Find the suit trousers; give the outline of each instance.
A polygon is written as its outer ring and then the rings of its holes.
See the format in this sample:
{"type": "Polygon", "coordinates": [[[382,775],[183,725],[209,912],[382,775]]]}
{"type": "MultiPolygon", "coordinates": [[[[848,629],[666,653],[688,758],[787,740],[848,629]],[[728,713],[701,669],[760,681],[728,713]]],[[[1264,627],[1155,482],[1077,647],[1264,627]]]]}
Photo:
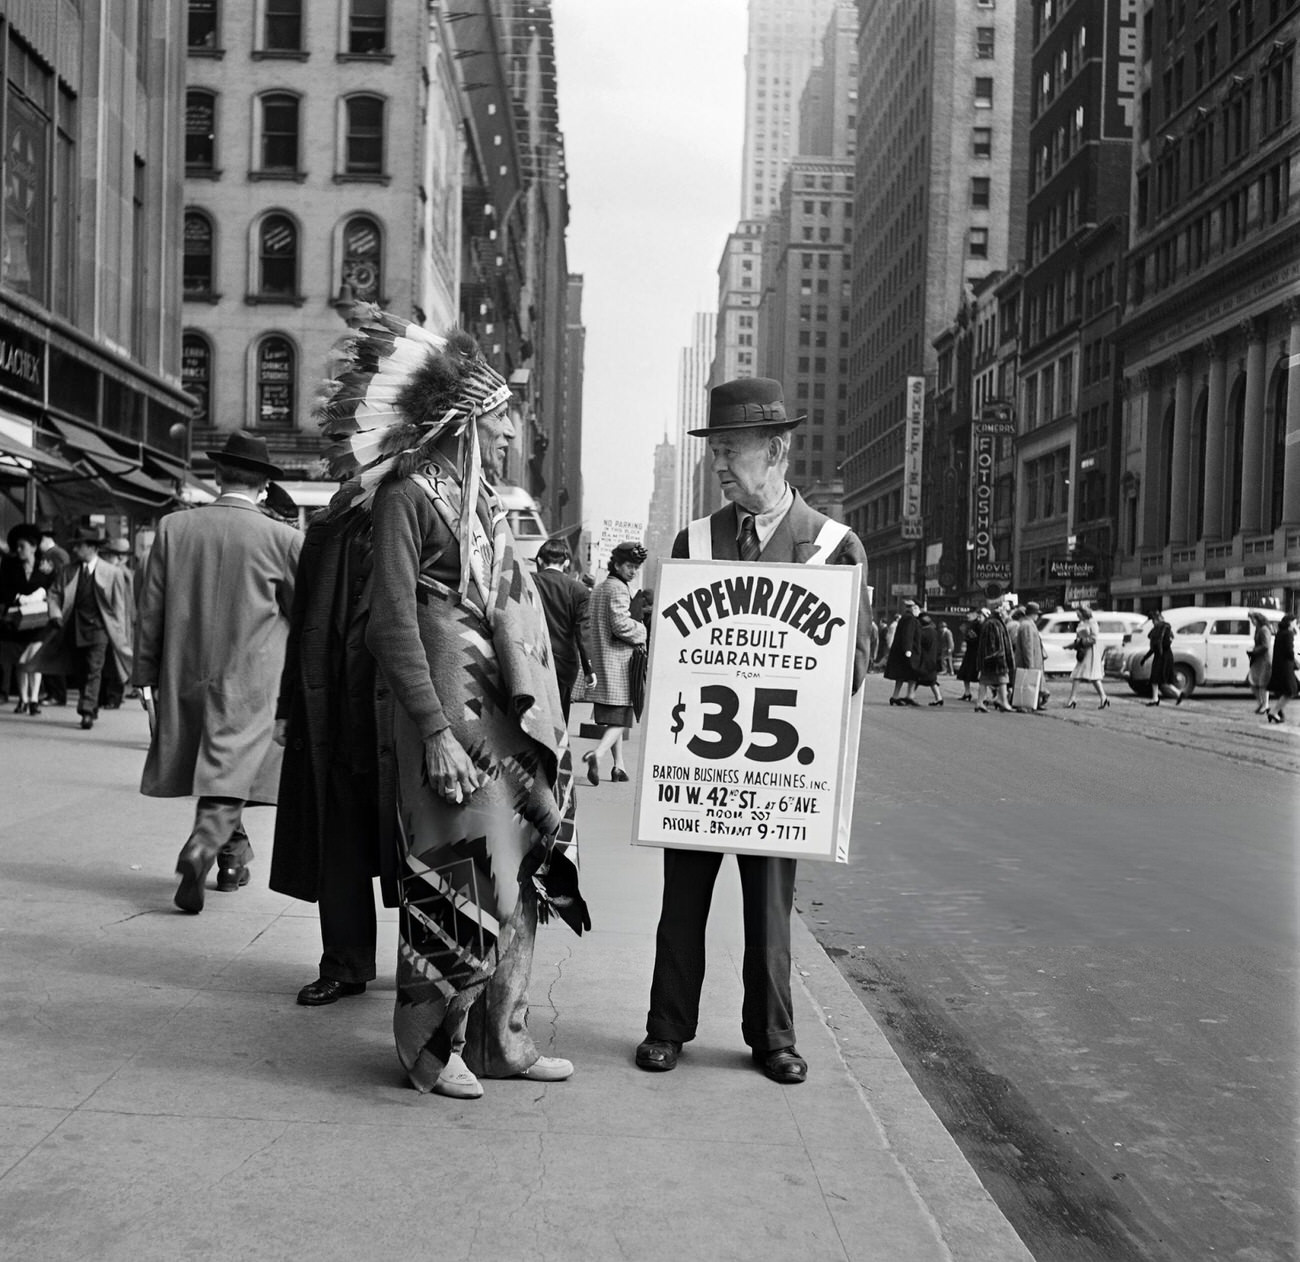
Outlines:
{"type": "MultiPolygon", "coordinates": [[[[663,902],[657,933],[656,952],[646,1036],[685,1043],[695,1038],[705,966],[705,931],[714,885],[723,854],[665,848],[663,902]]],[[[747,1045],[760,1052],[795,1044],[790,984],[790,928],[795,880],[796,860],[737,855],[742,889],[744,930],[742,1036],[747,1045]]]]}
{"type": "Polygon", "coordinates": [[[319,968],[320,977],[343,982],[367,982],[376,978],[377,923],[373,879],[366,845],[373,837],[374,823],[363,820],[357,803],[366,799],[345,787],[350,773],[336,765],[330,774],[325,805],[330,819],[318,881],[318,903],[323,951],[319,968]]]}
{"type": "Polygon", "coordinates": [[[86,643],[79,643],[73,646],[72,655],[76,663],[80,689],[77,712],[94,718],[98,715],[101,684],[109,644],[106,637],[93,639],[86,643]]]}
{"type": "Polygon", "coordinates": [[[243,800],[223,797],[199,796],[196,805],[194,827],[180,854],[197,850],[205,867],[216,857],[222,868],[248,865],[254,856],[248,836],[242,824],[243,800]]]}

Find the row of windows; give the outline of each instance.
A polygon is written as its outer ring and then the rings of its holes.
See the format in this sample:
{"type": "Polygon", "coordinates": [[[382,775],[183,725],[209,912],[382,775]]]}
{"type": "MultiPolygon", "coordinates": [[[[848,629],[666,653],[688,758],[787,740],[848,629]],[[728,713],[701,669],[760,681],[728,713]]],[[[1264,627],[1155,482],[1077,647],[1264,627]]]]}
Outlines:
{"type": "Polygon", "coordinates": [[[1068,510],[1070,475],[1070,448],[1062,447],[1056,451],[1034,460],[1024,462],[1025,488],[1025,520],[1032,523],[1065,516],[1068,510]]]}
{"type": "MultiPolygon", "coordinates": [[[[297,426],[297,381],[298,351],[289,338],[278,334],[260,336],[250,348],[249,366],[256,424],[259,429],[294,430],[297,426]]],[[[193,330],[184,332],[182,340],[182,379],[184,389],[199,402],[193,418],[198,425],[212,425],[215,414],[214,384],[218,379],[212,346],[204,335],[193,330]]]]}
{"type": "Polygon", "coordinates": [[[1061,46],[1049,64],[1034,81],[1031,109],[1031,118],[1035,119],[1061,92],[1087,61],[1087,25],[1080,24],[1073,34],[1069,43],[1061,46]]]}
{"type": "Polygon", "coordinates": [[[1044,143],[1039,146],[1033,155],[1030,171],[1030,193],[1040,190],[1061,167],[1082,148],[1087,138],[1085,127],[1086,113],[1083,106],[1079,105],[1062,124],[1051,132],[1044,143]]]}
{"type": "Polygon", "coordinates": [[[1037,372],[1025,374],[1022,384],[1022,413],[1025,433],[1060,417],[1070,415],[1075,408],[1074,352],[1070,351],[1037,372]]]}
{"type": "MultiPolygon", "coordinates": [[[[285,212],[275,211],[263,215],[253,226],[250,238],[248,297],[261,303],[301,303],[300,229],[296,220],[285,212]]],[[[348,284],[357,300],[382,303],[383,241],[380,225],[370,216],[358,215],[346,220],[341,233],[339,285],[348,284]]],[[[216,290],[217,264],[217,232],[213,219],[203,210],[189,209],[184,216],[183,290],[187,300],[215,301],[221,296],[216,290]]]]}
{"type": "MultiPolygon", "coordinates": [[[[260,20],[256,26],[255,53],[275,55],[304,54],[308,17],[306,0],[259,0],[260,20]]],[[[388,0],[346,0],[342,51],[351,56],[372,56],[386,54],[389,44],[388,0]]],[[[217,55],[222,49],[222,0],[188,0],[187,23],[187,47],[192,54],[217,55]]],[[[319,0],[313,9],[317,14],[326,8],[319,0]]]]}
{"type": "MultiPolygon", "coordinates": [[[[249,150],[257,156],[253,172],[262,177],[301,178],[301,120],[304,101],[295,93],[274,90],[255,98],[254,135],[249,150]]],[[[384,177],[386,99],[376,95],[358,93],[338,99],[337,177],[361,179],[384,177]]],[[[216,178],[219,149],[219,100],[216,93],[194,88],[186,93],[185,161],[187,178],[216,178]]]]}

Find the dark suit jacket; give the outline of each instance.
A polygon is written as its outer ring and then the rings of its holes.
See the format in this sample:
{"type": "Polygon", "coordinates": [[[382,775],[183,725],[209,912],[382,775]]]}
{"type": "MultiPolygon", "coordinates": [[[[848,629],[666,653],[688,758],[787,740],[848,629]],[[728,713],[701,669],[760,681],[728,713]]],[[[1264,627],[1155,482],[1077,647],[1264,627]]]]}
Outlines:
{"type": "MultiPolygon", "coordinates": [[[[817,537],[823,525],[831,519],[808,506],[797,490],[792,490],[793,502],[789,511],[770,537],[761,552],[760,561],[805,563],[815,550],[817,537]]],[[[866,678],[870,652],[870,630],[872,610],[868,589],[866,552],[856,534],[849,531],[828,559],[829,564],[861,564],[861,587],[857,626],[857,640],[854,657],[853,692],[857,692],[866,678]]],[[[711,554],[715,560],[739,559],[738,540],[739,521],[736,505],[729,503],[710,516],[711,554]]],[[[688,530],[683,529],[677,536],[672,547],[672,558],[685,558],[689,556],[688,530]]]]}
{"type": "Polygon", "coordinates": [[[591,665],[585,642],[584,625],[590,593],[583,583],[558,569],[541,569],[532,578],[542,603],[550,635],[557,677],[575,678],[580,664],[585,675],[591,675],[591,665]]]}

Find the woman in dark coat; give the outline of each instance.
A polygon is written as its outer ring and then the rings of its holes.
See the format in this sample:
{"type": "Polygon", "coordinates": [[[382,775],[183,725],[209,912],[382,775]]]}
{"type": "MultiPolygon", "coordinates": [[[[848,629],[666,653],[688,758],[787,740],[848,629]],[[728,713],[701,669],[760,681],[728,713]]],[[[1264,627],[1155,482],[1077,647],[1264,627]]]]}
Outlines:
{"type": "Polygon", "coordinates": [[[1248,616],[1254,627],[1254,641],[1248,655],[1249,664],[1248,681],[1257,701],[1256,714],[1265,713],[1268,709],[1269,686],[1272,650],[1272,637],[1267,618],[1260,611],[1251,611],[1248,616]]]}
{"type": "Polygon", "coordinates": [[[980,610],[962,627],[963,645],[963,658],[956,677],[964,684],[964,691],[959,700],[973,701],[972,685],[979,681],[979,660],[978,649],[980,634],[980,618],[986,615],[987,610],[980,610]]]}
{"type": "Polygon", "coordinates": [[[8,540],[11,554],[0,560],[0,692],[7,683],[9,672],[15,668],[19,698],[14,714],[40,714],[41,672],[23,669],[39,650],[46,631],[46,623],[20,629],[19,598],[46,592],[57,574],[54,565],[37,551],[42,534],[34,524],[21,523],[9,531],[8,540]]]}
{"type": "Polygon", "coordinates": [[[1282,618],[1273,643],[1271,674],[1269,688],[1270,696],[1277,704],[1275,710],[1271,707],[1267,712],[1268,722],[1283,723],[1286,703],[1300,694],[1300,686],[1297,681],[1297,662],[1295,648],[1295,616],[1288,614],[1282,618]]]}
{"type": "Polygon", "coordinates": [[[1175,704],[1180,706],[1183,696],[1175,683],[1174,663],[1172,649],[1173,632],[1160,610],[1156,610],[1151,615],[1153,625],[1148,635],[1150,647],[1141,660],[1152,659],[1150,680],[1154,699],[1145,704],[1149,706],[1159,706],[1162,696],[1171,692],[1176,699],[1175,704]]]}
{"type": "Polygon", "coordinates": [[[921,612],[918,618],[919,629],[917,639],[918,645],[914,668],[917,686],[927,686],[935,699],[928,703],[932,706],[943,706],[943,697],[937,682],[940,661],[940,638],[939,631],[928,612],[921,612]]]}
{"type": "Polygon", "coordinates": [[[916,615],[917,607],[911,600],[905,602],[903,610],[896,627],[884,670],[884,677],[895,682],[894,692],[889,701],[889,705],[917,705],[911,696],[916,684],[915,659],[919,646],[919,626],[916,615]]]}

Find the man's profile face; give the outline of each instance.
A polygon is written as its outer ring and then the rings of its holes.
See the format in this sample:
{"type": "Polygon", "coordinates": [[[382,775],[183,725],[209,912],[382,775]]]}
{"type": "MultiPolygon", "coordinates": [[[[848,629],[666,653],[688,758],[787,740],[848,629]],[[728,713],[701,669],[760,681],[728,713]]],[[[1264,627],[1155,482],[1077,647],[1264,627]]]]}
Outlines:
{"type": "Polygon", "coordinates": [[[740,430],[735,432],[710,438],[709,443],[712,459],[712,469],[718,479],[724,497],[745,507],[749,500],[759,499],[773,477],[775,463],[771,457],[769,440],[753,430],[740,430]]]}
{"type": "Polygon", "coordinates": [[[479,418],[476,423],[482,468],[495,476],[501,476],[504,471],[506,458],[511,440],[515,437],[516,431],[506,407],[502,406],[494,412],[479,418]]]}

